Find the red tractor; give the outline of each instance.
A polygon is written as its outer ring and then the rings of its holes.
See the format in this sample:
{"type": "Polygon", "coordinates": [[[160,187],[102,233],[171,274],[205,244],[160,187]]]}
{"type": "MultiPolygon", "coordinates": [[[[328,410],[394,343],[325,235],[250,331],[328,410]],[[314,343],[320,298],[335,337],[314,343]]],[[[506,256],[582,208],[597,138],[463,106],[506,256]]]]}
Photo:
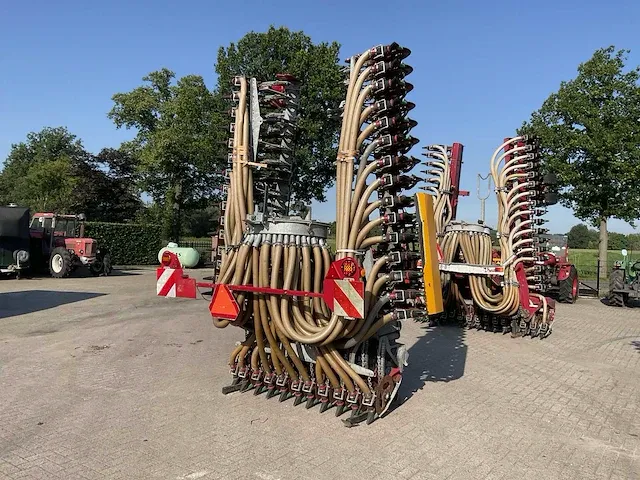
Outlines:
{"type": "Polygon", "coordinates": [[[106,249],[100,249],[95,239],[84,237],[84,215],[61,215],[53,213],[37,213],[32,218],[30,226],[31,246],[31,263],[32,267],[47,265],[51,276],[55,278],[64,278],[80,266],[87,266],[93,275],[107,275],[112,271],[112,267],[110,255],[106,249]]]}
{"type": "Polygon", "coordinates": [[[542,277],[543,283],[548,286],[557,287],[558,291],[558,300],[563,303],[575,303],[578,297],[579,291],[579,281],[577,269],[568,259],[568,254],[567,235],[547,235],[547,240],[545,243],[545,258],[542,277]]]}

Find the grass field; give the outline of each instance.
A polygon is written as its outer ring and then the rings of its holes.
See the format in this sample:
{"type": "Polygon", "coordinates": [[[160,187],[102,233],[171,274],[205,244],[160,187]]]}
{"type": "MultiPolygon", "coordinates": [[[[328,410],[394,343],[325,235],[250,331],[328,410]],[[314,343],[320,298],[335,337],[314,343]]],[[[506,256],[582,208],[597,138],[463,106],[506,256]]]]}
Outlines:
{"type": "MultiPolygon", "coordinates": [[[[596,278],[598,266],[598,249],[569,249],[569,261],[575,265],[578,271],[579,276],[581,280],[592,280],[596,278]]],[[[607,277],[615,261],[622,260],[622,256],[619,250],[609,250],[607,256],[606,277],[607,277]]],[[[631,259],[636,257],[630,256],[631,259]]]]}

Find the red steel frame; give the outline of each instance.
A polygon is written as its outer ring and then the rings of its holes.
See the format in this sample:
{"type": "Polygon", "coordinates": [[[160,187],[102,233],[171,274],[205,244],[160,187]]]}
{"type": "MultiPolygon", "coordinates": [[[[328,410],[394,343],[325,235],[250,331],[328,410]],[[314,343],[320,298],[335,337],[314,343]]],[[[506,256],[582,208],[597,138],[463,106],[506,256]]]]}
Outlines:
{"type": "Polygon", "coordinates": [[[450,156],[451,160],[450,167],[451,193],[451,198],[452,218],[455,219],[456,217],[459,196],[468,196],[470,191],[463,191],[459,189],[462,164],[463,163],[462,158],[464,146],[460,143],[456,142],[451,145],[451,152],[450,156]]]}
{"type": "Polygon", "coordinates": [[[324,294],[315,292],[295,290],[285,289],[281,289],[266,287],[259,287],[248,285],[241,285],[219,284],[208,282],[196,282],[196,287],[210,288],[214,288],[220,285],[224,285],[230,290],[260,293],[276,295],[284,295],[298,297],[315,297],[322,298],[324,294]]]}

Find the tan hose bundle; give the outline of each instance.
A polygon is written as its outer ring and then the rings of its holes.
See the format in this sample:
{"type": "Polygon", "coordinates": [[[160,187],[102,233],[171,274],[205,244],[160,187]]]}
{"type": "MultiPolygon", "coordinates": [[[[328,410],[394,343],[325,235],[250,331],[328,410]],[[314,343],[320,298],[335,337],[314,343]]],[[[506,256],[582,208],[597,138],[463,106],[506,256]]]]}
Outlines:
{"type": "MultiPolygon", "coordinates": [[[[247,102],[247,80],[240,77],[239,105],[236,112],[233,142],[231,182],[225,215],[225,241],[234,248],[224,257],[217,282],[233,285],[253,283],[258,286],[320,292],[324,277],[333,259],[322,239],[301,236],[262,238],[243,234],[247,214],[253,212],[251,168],[246,163],[249,152],[249,128],[247,102]]],[[[287,296],[240,294],[235,295],[243,311],[237,325],[253,317],[255,335],[251,338],[257,352],[253,359],[253,366],[257,367],[258,360],[265,372],[282,373],[283,368],[293,380],[309,381],[311,376],[290,343],[297,342],[316,346],[317,361],[315,375],[319,375],[318,382],[328,379],[334,388],[339,388],[342,382],[350,392],[354,389],[354,381],[363,393],[369,393],[369,387],[338,353],[332,343],[343,338],[349,328],[353,334],[358,333],[352,322],[331,314],[321,300],[287,296]]],[[[348,140],[353,151],[361,125],[357,121],[365,96],[357,103],[355,99],[346,106],[343,131],[348,132],[340,142],[348,140]],[[352,114],[358,110],[355,123],[352,114]]],[[[346,159],[342,155],[339,160],[338,174],[340,206],[356,201],[343,191],[347,183],[344,166],[345,159],[353,179],[353,158],[346,159]]],[[[229,363],[239,365],[250,348],[246,346],[234,350],[229,363]]],[[[348,212],[339,223],[340,248],[346,245],[344,220],[349,221],[348,212]]],[[[363,208],[357,209],[358,203],[352,208],[346,207],[346,211],[363,217],[363,208]]],[[[372,195],[373,189],[363,189],[364,175],[359,185],[361,194],[372,195]]],[[[216,327],[226,327],[230,321],[213,318],[216,327]]],[[[358,229],[354,228],[351,244],[355,249],[358,229]]],[[[367,60],[364,54],[360,62],[367,60]]],[[[364,82],[366,74],[359,79],[364,82]]]]}
{"type": "MultiPolygon", "coordinates": [[[[372,393],[371,380],[366,381],[345,358],[345,354],[376,334],[379,329],[398,319],[392,314],[379,313],[386,301],[379,296],[389,280],[389,275],[377,276],[386,261],[383,256],[368,274],[365,287],[365,318],[353,319],[333,314],[321,299],[298,296],[234,292],[242,314],[234,321],[213,318],[214,326],[223,328],[232,323],[248,330],[247,339],[232,352],[229,362],[236,368],[246,368],[248,356],[252,371],[262,370],[266,377],[287,375],[293,382],[328,384],[334,389],[367,396],[372,393]],[[310,345],[316,366],[309,369],[299,345],[310,345]]],[[[324,238],[308,234],[271,234],[268,229],[259,231],[245,228],[252,220],[246,217],[254,211],[252,170],[247,160],[251,154],[249,140],[250,125],[247,104],[247,80],[239,76],[239,103],[236,112],[233,141],[231,181],[225,214],[225,243],[232,248],[225,255],[216,283],[232,285],[246,285],[320,293],[323,281],[334,258],[330,253],[324,238]]],[[[336,259],[359,256],[361,251],[383,241],[383,235],[372,236],[373,229],[383,223],[382,219],[369,220],[370,215],[381,206],[380,200],[369,201],[382,184],[379,178],[367,184],[368,178],[382,165],[377,161],[367,162],[378,146],[378,137],[365,146],[365,141],[382,127],[382,123],[370,120],[375,111],[370,100],[375,85],[390,88],[390,81],[374,79],[369,50],[353,60],[347,91],[337,157],[336,178],[337,211],[336,232],[336,259]]],[[[277,219],[266,219],[264,225],[281,221],[277,219]]]]}
{"type": "Polygon", "coordinates": [[[451,161],[446,147],[442,145],[431,145],[426,148],[427,152],[423,154],[430,159],[427,163],[428,169],[422,172],[431,176],[428,179],[430,185],[422,187],[434,196],[434,216],[437,236],[439,240],[443,237],[445,228],[452,219],[451,190],[451,186],[450,167],[451,161]]]}

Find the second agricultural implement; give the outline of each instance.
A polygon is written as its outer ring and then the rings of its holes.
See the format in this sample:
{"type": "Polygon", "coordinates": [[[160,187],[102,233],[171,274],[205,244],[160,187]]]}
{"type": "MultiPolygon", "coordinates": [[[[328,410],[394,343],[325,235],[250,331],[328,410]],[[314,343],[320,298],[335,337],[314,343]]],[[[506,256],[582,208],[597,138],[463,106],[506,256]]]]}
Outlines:
{"type": "Polygon", "coordinates": [[[550,260],[541,247],[541,239],[548,231],[540,226],[546,221],[541,217],[546,211],[545,206],[557,201],[549,187],[554,183],[552,177],[541,175],[539,147],[536,140],[526,136],[505,139],[491,157],[491,173],[498,203],[497,237],[499,244],[499,252],[493,250],[490,229],[482,223],[476,224],[450,220],[439,233],[443,260],[440,266],[446,308],[449,318],[462,318],[468,327],[498,331],[516,336],[528,335],[543,338],[551,334],[556,302],[544,295],[548,285],[543,273],[550,260]]]}

